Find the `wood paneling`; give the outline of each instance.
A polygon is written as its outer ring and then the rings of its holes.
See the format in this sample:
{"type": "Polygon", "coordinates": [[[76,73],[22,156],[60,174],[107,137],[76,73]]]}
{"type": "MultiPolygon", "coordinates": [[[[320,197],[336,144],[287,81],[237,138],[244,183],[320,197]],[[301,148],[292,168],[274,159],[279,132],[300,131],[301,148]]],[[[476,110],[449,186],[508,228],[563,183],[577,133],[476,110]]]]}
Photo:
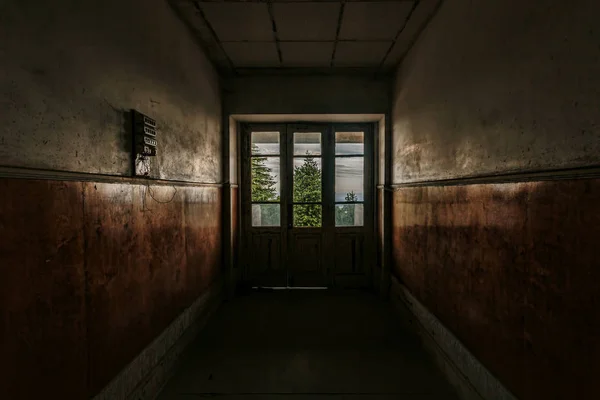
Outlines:
{"type": "Polygon", "coordinates": [[[63,399],[79,399],[95,395],[210,285],[220,271],[222,260],[221,237],[221,189],[216,187],[145,185],[121,183],[64,182],[0,179],[0,295],[4,325],[2,326],[0,392],[11,394],[6,398],[38,398],[51,393],[63,399]]]}
{"type": "Polygon", "coordinates": [[[233,268],[239,268],[238,264],[240,239],[240,206],[239,197],[240,193],[238,187],[232,187],[231,190],[231,234],[232,262],[233,268]]]}
{"type": "Polygon", "coordinates": [[[394,274],[510,389],[522,399],[595,398],[600,397],[600,384],[596,378],[600,372],[600,318],[597,311],[600,305],[600,270],[597,241],[600,236],[600,180],[581,180],[404,188],[394,192],[393,235],[394,274]]]}
{"type": "Polygon", "coordinates": [[[30,399],[45,398],[49,394],[56,398],[67,399],[81,399],[86,397],[86,360],[84,286],[84,251],[81,184],[76,182],[24,181],[15,179],[0,179],[0,399],[30,399]]]}
{"type": "Polygon", "coordinates": [[[97,392],[147,345],[211,283],[221,261],[220,236],[220,188],[123,185],[115,184],[85,183],[86,251],[90,308],[88,314],[88,323],[90,347],[90,375],[91,393],[97,392]]]}
{"type": "Polygon", "coordinates": [[[334,254],[335,264],[335,274],[365,274],[364,251],[364,238],[365,234],[362,232],[360,233],[336,233],[335,238],[334,254]]]}
{"type": "Polygon", "coordinates": [[[260,233],[254,233],[249,236],[250,241],[247,243],[248,247],[246,253],[248,255],[247,264],[247,272],[248,276],[245,277],[248,282],[253,285],[270,286],[286,286],[287,273],[282,262],[282,249],[281,236],[279,232],[262,232],[260,233]]]}
{"type": "MultiPolygon", "coordinates": [[[[323,264],[323,235],[320,229],[315,229],[315,232],[302,232],[302,228],[290,231],[289,250],[289,256],[288,260],[290,271],[290,286],[327,286],[328,283],[323,264]]],[[[306,228],[307,231],[312,228],[306,228]]]]}

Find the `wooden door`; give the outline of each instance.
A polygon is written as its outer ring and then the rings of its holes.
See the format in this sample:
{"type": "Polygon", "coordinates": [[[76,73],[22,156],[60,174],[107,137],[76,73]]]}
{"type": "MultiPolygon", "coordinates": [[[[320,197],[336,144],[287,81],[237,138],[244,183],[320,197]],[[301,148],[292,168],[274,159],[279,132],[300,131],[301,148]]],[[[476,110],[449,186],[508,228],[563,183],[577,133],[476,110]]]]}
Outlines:
{"type": "Polygon", "coordinates": [[[373,155],[374,131],[369,124],[250,124],[242,128],[242,203],[243,281],[254,286],[305,287],[362,286],[369,281],[369,259],[373,253],[374,222],[373,201],[373,155]]]}

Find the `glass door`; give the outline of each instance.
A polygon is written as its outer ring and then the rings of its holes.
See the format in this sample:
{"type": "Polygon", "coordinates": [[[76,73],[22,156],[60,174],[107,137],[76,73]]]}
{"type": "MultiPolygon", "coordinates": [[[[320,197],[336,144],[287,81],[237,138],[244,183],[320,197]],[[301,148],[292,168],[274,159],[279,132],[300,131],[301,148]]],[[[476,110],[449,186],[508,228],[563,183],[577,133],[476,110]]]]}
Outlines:
{"type": "Polygon", "coordinates": [[[241,188],[242,200],[242,281],[253,286],[284,287],[288,284],[288,273],[285,260],[286,236],[285,222],[287,218],[286,171],[287,167],[285,125],[253,125],[245,126],[242,132],[241,188]]]}
{"type": "Polygon", "coordinates": [[[255,286],[302,287],[325,287],[368,280],[366,262],[373,233],[373,180],[372,155],[373,131],[368,125],[318,124],[251,124],[243,129],[242,188],[242,238],[244,255],[243,280],[255,286]]]}
{"type": "Polygon", "coordinates": [[[288,285],[298,287],[329,286],[328,278],[324,264],[324,253],[326,222],[330,209],[324,206],[329,203],[326,194],[326,188],[331,186],[326,178],[329,158],[325,157],[328,152],[327,125],[301,124],[287,125],[288,166],[287,173],[288,189],[287,193],[288,201],[287,226],[288,230],[287,238],[288,264],[288,285]]]}

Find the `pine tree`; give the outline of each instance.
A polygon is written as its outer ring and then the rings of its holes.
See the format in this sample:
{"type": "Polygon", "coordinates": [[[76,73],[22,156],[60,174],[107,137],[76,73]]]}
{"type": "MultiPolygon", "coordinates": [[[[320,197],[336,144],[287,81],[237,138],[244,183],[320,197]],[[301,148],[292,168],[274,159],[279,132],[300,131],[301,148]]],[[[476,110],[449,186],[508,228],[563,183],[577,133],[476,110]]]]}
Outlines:
{"type": "MultiPolygon", "coordinates": [[[[294,180],[293,194],[294,202],[321,202],[321,171],[317,162],[314,158],[306,157],[302,165],[294,168],[294,180]]],[[[294,226],[311,227],[320,227],[322,216],[320,205],[296,205],[294,208],[294,226]]]]}
{"type": "MultiPolygon", "coordinates": [[[[306,157],[302,165],[294,168],[294,174],[293,198],[294,202],[321,202],[321,191],[322,173],[318,163],[313,157],[306,157]]],[[[260,202],[279,201],[279,196],[275,188],[276,182],[272,174],[272,170],[265,165],[267,157],[252,157],[251,162],[252,194],[252,201],[260,202]]],[[[321,205],[307,205],[295,205],[293,213],[294,226],[303,227],[320,227],[322,219],[321,205]]],[[[335,208],[336,226],[353,226],[355,221],[355,204],[346,204],[335,208]]],[[[280,214],[277,207],[263,206],[261,208],[261,225],[266,226],[279,225],[280,214]]],[[[352,191],[345,195],[345,201],[352,202],[358,201],[358,196],[352,191]]],[[[257,150],[257,146],[253,146],[253,153],[257,150]]]]}
{"type": "MultiPolygon", "coordinates": [[[[355,220],[355,204],[346,204],[341,206],[336,206],[335,211],[336,226],[354,226],[355,220]]],[[[353,202],[358,201],[358,196],[352,191],[347,193],[345,197],[345,201],[349,202],[353,202]]]]}
{"type": "MultiPolygon", "coordinates": [[[[256,202],[273,201],[278,200],[278,197],[275,186],[276,182],[272,175],[272,170],[265,165],[266,161],[266,157],[251,157],[251,163],[252,201],[256,202]]],[[[257,152],[258,148],[255,144],[253,147],[253,152],[257,152]]]]}
{"type": "MultiPolygon", "coordinates": [[[[279,201],[279,196],[275,187],[276,182],[272,174],[272,170],[266,166],[266,157],[251,157],[251,193],[252,201],[257,202],[279,201]]],[[[280,212],[279,205],[259,205],[260,209],[260,226],[280,226],[280,212]]],[[[252,151],[258,153],[258,147],[254,145],[252,151]]]]}

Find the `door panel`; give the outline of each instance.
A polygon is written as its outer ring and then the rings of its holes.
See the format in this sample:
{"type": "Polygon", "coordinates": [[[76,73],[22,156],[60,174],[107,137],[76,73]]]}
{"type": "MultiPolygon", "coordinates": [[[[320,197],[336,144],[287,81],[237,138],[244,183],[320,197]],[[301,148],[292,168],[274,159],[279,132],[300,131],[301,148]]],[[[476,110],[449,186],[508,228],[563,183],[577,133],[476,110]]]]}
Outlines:
{"type": "Polygon", "coordinates": [[[329,150],[327,139],[328,127],[324,125],[304,124],[288,125],[287,129],[288,151],[288,163],[287,180],[289,184],[288,191],[291,216],[288,221],[289,286],[327,286],[328,282],[323,267],[323,259],[322,244],[325,225],[324,221],[328,214],[323,205],[327,202],[326,167],[326,155],[329,150]]]}
{"type": "Polygon", "coordinates": [[[251,235],[249,258],[248,280],[253,284],[264,286],[285,286],[287,283],[287,273],[282,256],[282,245],[280,231],[273,233],[255,233],[251,235]]]}
{"type": "Polygon", "coordinates": [[[341,233],[335,235],[335,249],[334,247],[335,270],[336,274],[364,274],[364,234],[360,233],[341,233]]]}
{"type": "Polygon", "coordinates": [[[327,286],[327,280],[323,268],[322,255],[322,236],[321,232],[299,232],[295,231],[290,234],[290,257],[289,261],[290,273],[289,286],[299,286],[303,287],[312,286],[327,286]]]}

